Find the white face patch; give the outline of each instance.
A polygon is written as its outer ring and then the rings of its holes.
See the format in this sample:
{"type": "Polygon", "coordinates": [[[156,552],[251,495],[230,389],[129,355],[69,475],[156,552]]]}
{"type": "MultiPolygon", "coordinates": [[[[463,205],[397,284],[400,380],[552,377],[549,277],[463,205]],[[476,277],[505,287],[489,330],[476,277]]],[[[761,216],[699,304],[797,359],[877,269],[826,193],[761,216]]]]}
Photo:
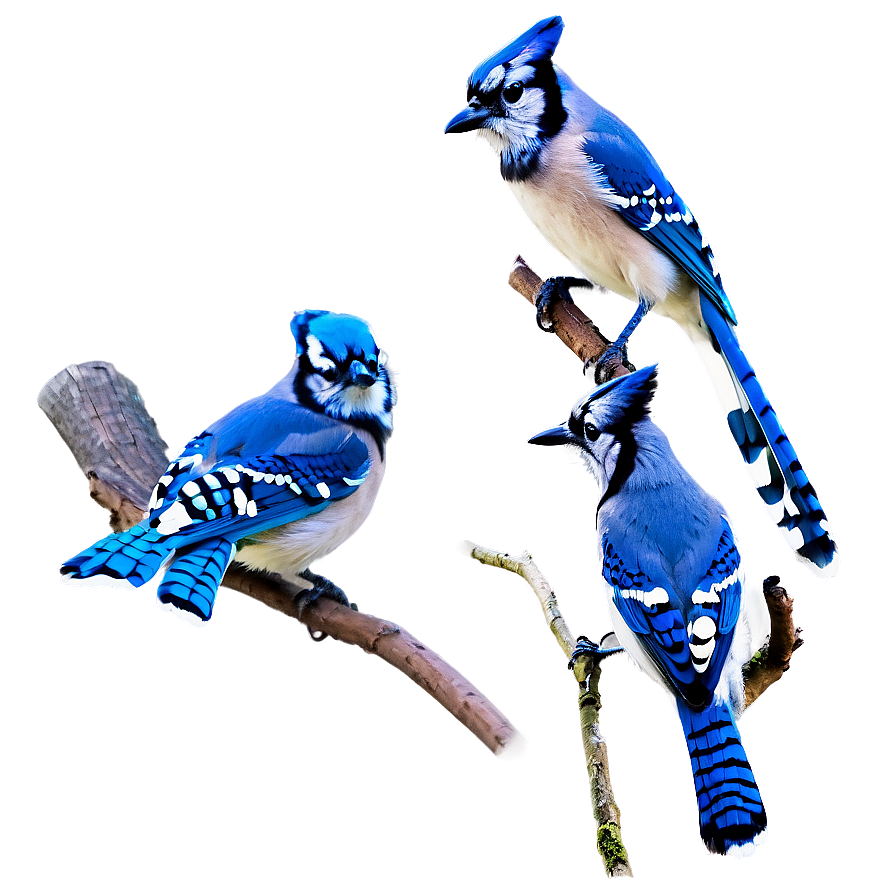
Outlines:
{"type": "Polygon", "coordinates": [[[503,64],[499,64],[493,68],[482,82],[479,89],[483,93],[488,93],[497,87],[505,77],[505,70],[503,64]]]}
{"type": "Polygon", "coordinates": [[[515,81],[520,81],[525,83],[533,77],[535,73],[534,67],[526,63],[515,65],[516,59],[507,71],[506,78],[506,83],[509,84],[515,81]]]}
{"type": "MultiPolygon", "coordinates": [[[[513,159],[528,153],[536,153],[540,146],[540,121],[545,109],[545,101],[543,89],[530,87],[524,89],[522,96],[518,102],[513,104],[503,103],[506,115],[492,115],[488,120],[487,126],[480,131],[497,152],[508,155],[513,159]]],[[[526,73],[532,71],[531,67],[525,65],[511,73],[522,77],[512,77],[510,72],[505,83],[509,84],[516,80],[522,80],[526,73]]]]}
{"type": "Polygon", "coordinates": [[[335,369],[335,363],[325,354],[323,346],[319,339],[309,333],[306,338],[307,356],[313,367],[317,370],[323,371],[328,370],[335,369]]]}
{"type": "Polygon", "coordinates": [[[328,382],[320,375],[310,375],[306,381],[309,389],[320,404],[333,417],[349,420],[356,416],[386,417],[391,415],[387,410],[389,394],[383,378],[377,379],[369,388],[358,385],[343,386],[337,382],[328,382]]]}

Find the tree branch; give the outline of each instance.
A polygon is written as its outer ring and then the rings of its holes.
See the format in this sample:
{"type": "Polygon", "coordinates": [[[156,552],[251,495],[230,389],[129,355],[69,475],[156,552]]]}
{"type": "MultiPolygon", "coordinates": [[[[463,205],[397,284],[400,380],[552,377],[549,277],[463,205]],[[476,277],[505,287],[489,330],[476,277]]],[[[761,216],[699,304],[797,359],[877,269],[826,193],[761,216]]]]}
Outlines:
{"type": "MultiPolygon", "coordinates": [[[[772,576],[765,580],[763,590],[771,621],[771,634],[768,643],[744,667],[745,709],[788,670],[793,651],[803,643],[792,621],[792,600],[780,585],[778,577],[772,576]]],[[[585,314],[573,303],[557,302],[552,310],[552,319],[557,337],[584,362],[594,364],[607,349],[609,342],[585,314]]],[[[509,284],[534,306],[543,281],[518,255],[509,275],[509,284]]],[[[603,373],[607,380],[626,374],[629,370],[615,358],[614,363],[603,373]]]]}
{"type": "MultiPolygon", "coordinates": [[[[111,512],[110,524],[115,532],[124,530],[143,519],[151,490],[168,463],[163,443],[134,383],[105,361],[70,366],[50,380],[41,391],[37,402],[51,420],[89,481],[91,497],[111,512]]],[[[394,623],[355,611],[324,596],[300,609],[293,587],[279,577],[251,571],[237,564],[231,564],[221,584],[255,599],[305,624],[310,630],[359,647],[380,657],[414,681],[470,730],[494,753],[498,753],[516,733],[504,715],[461,674],[407,631],[394,623]]]]}
{"type": "Polygon", "coordinates": [[[792,617],[793,601],[781,585],[779,577],[771,576],[763,581],[763,591],[771,622],[771,633],[766,643],[743,668],[745,690],[744,709],[748,708],[770,685],[779,680],[789,668],[793,652],[802,645],[801,630],[795,627],[792,617]]]}
{"type": "MultiPolygon", "coordinates": [[[[588,774],[593,815],[597,824],[597,847],[603,859],[607,875],[611,877],[633,876],[621,837],[621,814],[614,797],[610,778],[608,748],[599,728],[599,713],[601,704],[598,686],[600,675],[600,663],[592,656],[583,656],[571,665],[579,687],[579,705],[581,730],[588,774]]],[[[529,553],[513,556],[467,542],[472,557],[482,563],[511,571],[525,579],[538,597],[546,620],[566,658],[570,660],[576,646],[560,610],[556,596],[529,553]]]]}

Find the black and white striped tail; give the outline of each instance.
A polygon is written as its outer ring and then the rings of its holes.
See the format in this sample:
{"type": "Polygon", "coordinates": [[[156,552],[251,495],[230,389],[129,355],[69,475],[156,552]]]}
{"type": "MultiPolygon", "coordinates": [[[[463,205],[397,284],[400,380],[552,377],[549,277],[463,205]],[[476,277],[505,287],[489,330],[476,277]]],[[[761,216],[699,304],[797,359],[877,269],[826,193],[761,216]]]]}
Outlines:
{"type": "Polygon", "coordinates": [[[214,538],[190,545],[188,549],[177,552],[158,589],[158,597],[163,604],[170,604],[193,614],[203,621],[210,620],[218,588],[227,568],[235,553],[235,545],[225,538],[214,538]]]}
{"type": "Polygon", "coordinates": [[[701,836],[709,852],[725,854],[730,853],[750,854],[762,840],[766,825],[766,814],[730,708],[727,703],[714,703],[704,710],[694,710],[678,698],[677,704],[690,755],[698,805],[701,836]]]}
{"type": "Polygon", "coordinates": [[[738,404],[728,415],[729,427],[757,485],[757,490],[773,518],[799,557],[823,576],[834,575],[838,564],[837,547],[827,531],[827,520],[814,489],[807,477],[794,450],[739,343],[730,323],[701,291],[701,308],[705,322],[713,338],[714,353],[704,352],[703,357],[712,374],[716,374],[719,360],[723,362],[730,386],[716,375],[712,378],[722,399],[728,407],[732,386],[738,404]]]}

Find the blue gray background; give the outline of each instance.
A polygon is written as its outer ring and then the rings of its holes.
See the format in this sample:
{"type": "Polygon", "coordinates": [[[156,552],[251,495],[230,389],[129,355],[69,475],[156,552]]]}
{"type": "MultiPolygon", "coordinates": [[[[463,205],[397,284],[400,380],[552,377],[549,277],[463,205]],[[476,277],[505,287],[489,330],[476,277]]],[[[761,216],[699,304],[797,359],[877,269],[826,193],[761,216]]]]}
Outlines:
{"type": "MultiPolygon", "coordinates": [[[[311,4],[271,3],[19,3],[2,3],[2,889],[4,893],[880,893],[893,891],[893,305],[894,7],[891,3],[311,4]],[[537,18],[560,11],[567,19],[560,63],[643,136],[708,231],[743,323],[739,331],[828,508],[845,556],[842,577],[824,586],[802,571],[765,519],[695,360],[671,325],[653,317],[631,345],[636,362],[662,362],[660,417],[681,457],[733,513],[750,576],[749,610],[756,640],[765,632],[757,583],[777,570],[795,594],[807,641],[789,676],[745,716],[742,727],[771,815],[771,842],[752,863],[707,860],[697,840],[693,792],[679,730],[661,695],[624,660],[604,673],[604,720],[636,880],[606,883],[593,849],[573,686],[529,592],[517,578],[473,564],[459,549],[465,536],[513,551],[529,547],[556,585],[573,629],[599,634],[608,625],[593,566],[593,488],[576,457],[525,446],[532,430],[561,420],[587,384],[570,353],[535,328],[531,311],[504,284],[511,259],[521,251],[542,274],[567,270],[517,212],[489,152],[478,140],[442,137],[442,125],[463,102],[465,77],[485,54],[537,18]],[[366,529],[322,566],[368,610],[400,622],[441,651],[507,710],[529,740],[523,755],[499,762],[399,675],[349,647],[311,642],[302,631],[248,600],[223,592],[210,625],[199,634],[156,612],[150,588],[126,597],[59,587],[54,565],[106,531],[76,468],[34,402],[42,382],[70,361],[108,358],[139,383],[172,446],[275,379],[289,362],[288,315],[308,304],[351,310],[375,322],[398,373],[400,403],[386,484],[366,529]]],[[[609,297],[581,299],[612,329],[630,309],[609,297]]]]}

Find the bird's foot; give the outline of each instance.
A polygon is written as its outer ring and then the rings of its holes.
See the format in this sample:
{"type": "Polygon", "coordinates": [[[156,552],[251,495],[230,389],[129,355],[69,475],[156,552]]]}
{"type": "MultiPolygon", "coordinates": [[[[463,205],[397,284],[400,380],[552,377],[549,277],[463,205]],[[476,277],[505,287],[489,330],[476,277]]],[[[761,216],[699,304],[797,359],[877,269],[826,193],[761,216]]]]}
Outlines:
{"type": "Polygon", "coordinates": [[[536,297],[536,318],[538,326],[546,332],[553,332],[552,314],[553,306],[557,301],[574,302],[568,289],[572,287],[587,288],[592,288],[591,282],[582,278],[570,277],[550,277],[543,282],[536,297]]]}
{"type": "Polygon", "coordinates": [[[621,653],[625,651],[625,647],[604,647],[603,644],[606,639],[612,636],[614,632],[607,632],[598,642],[593,641],[586,635],[579,635],[576,645],[569,660],[568,665],[583,691],[587,691],[591,683],[591,675],[604,658],[614,653],[621,653]]]}
{"type": "Polygon", "coordinates": [[[576,660],[582,657],[591,657],[598,663],[608,656],[619,653],[624,651],[614,632],[609,632],[602,637],[598,644],[583,636],[579,636],[576,645],[569,662],[568,667],[573,668],[576,660]]]}
{"type": "Polygon", "coordinates": [[[644,296],[639,296],[637,309],[618,337],[612,342],[597,360],[597,369],[595,373],[595,383],[600,385],[617,376],[621,376],[625,371],[634,372],[636,368],[628,361],[627,348],[627,342],[641,321],[651,308],[651,303],[644,296]]]}
{"type": "MultiPolygon", "coordinates": [[[[311,583],[312,587],[298,593],[296,597],[300,617],[307,606],[322,597],[331,599],[349,608],[357,611],[357,604],[351,603],[342,589],[323,576],[313,573],[309,569],[301,573],[301,578],[311,583]]],[[[313,640],[321,641],[328,637],[326,633],[313,630],[309,628],[309,633],[313,640]]]]}
{"type": "Polygon", "coordinates": [[[620,375],[618,369],[621,365],[632,373],[635,369],[628,359],[626,342],[617,340],[609,345],[605,351],[596,359],[587,361],[583,369],[583,373],[586,377],[593,378],[596,385],[601,385],[620,375]]]}

